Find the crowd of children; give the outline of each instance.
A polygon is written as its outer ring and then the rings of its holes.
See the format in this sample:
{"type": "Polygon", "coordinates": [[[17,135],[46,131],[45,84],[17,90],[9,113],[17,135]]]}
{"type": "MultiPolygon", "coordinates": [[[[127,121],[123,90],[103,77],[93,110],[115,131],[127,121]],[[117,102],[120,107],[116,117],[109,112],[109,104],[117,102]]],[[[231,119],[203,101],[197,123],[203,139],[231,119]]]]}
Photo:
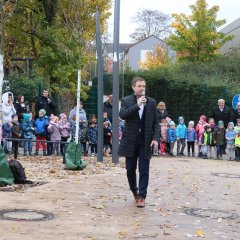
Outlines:
{"type": "Polygon", "coordinates": [[[202,115],[199,120],[195,128],[193,121],[189,121],[188,126],[185,125],[184,118],[181,116],[179,117],[177,126],[170,118],[166,118],[161,120],[160,127],[160,137],[159,152],[154,154],[155,155],[159,154],[164,156],[167,155],[174,156],[173,151],[175,143],[177,144],[176,156],[185,156],[184,151],[187,143],[187,154],[190,158],[190,156],[195,157],[195,146],[199,147],[198,148],[198,156],[205,159],[210,158],[221,159],[226,149],[227,159],[240,161],[240,119],[236,120],[238,121],[235,127],[233,121],[228,123],[227,129],[225,129],[223,121],[219,121],[215,125],[214,118],[209,118],[207,122],[206,116],[202,115]]]}
{"type": "MultiPolygon", "coordinates": [[[[17,158],[19,143],[22,141],[17,141],[18,138],[25,140],[22,145],[24,149],[24,156],[32,155],[33,139],[36,138],[35,149],[34,155],[39,155],[40,148],[42,151],[42,155],[61,155],[65,152],[66,146],[65,142],[75,139],[76,129],[76,116],[73,117],[73,121],[69,122],[66,114],[62,113],[58,116],[51,114],[51,117],[46,116],[46,111],[42,108],[38,114],[38,118],[34,120],[31,113],[24,113],[20,122],[16,114],[12,114],[12,120],[0,125],[0,133],[1,141],[6,153],[10,154],[14,153],[14,158],[17,158]],[[51,154],[47,154],[47,144],[50,145],[51,154]],[[5,138],[14,138],[16,141],[9,141],[5,138]],[[48,139],[53,143],[45,143],[48,139]]],[[[80,120],[79,125],[79,130],[78,134],[79,140],[82,146],[82,152],[84,155],[88,155],[89,149],[93,157],[97,152],[97,121],[95,115],[90,115],[88,121],[84,120],[80,120]]],[[[111,143],[112,134],[111,123],[108,118],[107,113],[104,113],[103,118],[103,140],[104,145],[103,154],[106,156],[110,156],[112,147],[111,143]]],[[[119,131],[123,130],[122,121],[119,125],[119,131]]],[[[122,136],[120,132],[118,136],[122,136]]]]}

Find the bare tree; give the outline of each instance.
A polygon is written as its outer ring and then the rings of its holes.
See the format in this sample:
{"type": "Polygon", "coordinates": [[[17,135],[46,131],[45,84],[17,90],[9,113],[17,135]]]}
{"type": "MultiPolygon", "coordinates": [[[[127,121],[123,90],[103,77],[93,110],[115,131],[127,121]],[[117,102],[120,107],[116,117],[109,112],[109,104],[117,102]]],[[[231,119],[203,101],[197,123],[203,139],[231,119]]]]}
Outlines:
{"type": "Polygon", "coordinates": [[[169,15],[164,13],[157,10],[144,9],[140,9],[132,19],[132,22],[137,24],[137,26],[134,32],[130,36],[132,42],[135,42],[150,36],[153,35],[161,39],[165,39],[170,34],[171,30],[170,24],[171,18],[169,15]]]}

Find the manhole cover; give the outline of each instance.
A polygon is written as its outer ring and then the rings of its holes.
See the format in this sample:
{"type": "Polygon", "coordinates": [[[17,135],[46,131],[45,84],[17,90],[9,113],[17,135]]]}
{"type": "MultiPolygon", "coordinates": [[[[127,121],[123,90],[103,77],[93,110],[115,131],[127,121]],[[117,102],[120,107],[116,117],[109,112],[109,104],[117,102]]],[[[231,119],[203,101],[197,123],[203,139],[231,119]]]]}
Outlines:
{"type": "Polygon", "coordinates": [[[4,210],[0,210],[0,219],[14,221],[25,221],[29,222],[30,221],[43,221],[50,220],[54,218],[54,215],[50,213],[42,211],[25,209],[8,209],[4,210]]]}
{"type": "Polygon", "coordinates": [[[212,173],[211,175],[220,177],[229,178],[240,178],[240,175],[239,174],[225,173],[212,173]]]}
{"type": "Polygon", "coordinates": [[[240,217],[238,215],[227,211],[223,211],[214,209],[194,208],[190,208],[192,209],[187,209],[183,211],[186,213],[186,214],[198,217],[214,219],[222,218],[223,219],[236,219],[240,217]]]}

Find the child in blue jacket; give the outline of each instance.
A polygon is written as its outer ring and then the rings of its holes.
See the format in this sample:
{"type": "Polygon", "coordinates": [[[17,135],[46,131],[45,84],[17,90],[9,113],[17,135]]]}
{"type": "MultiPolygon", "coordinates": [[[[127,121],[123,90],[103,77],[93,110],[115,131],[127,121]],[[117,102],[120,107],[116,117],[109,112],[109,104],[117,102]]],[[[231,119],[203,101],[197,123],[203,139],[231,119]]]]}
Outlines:
{"type": "Polygon", "coordinates": [[[176,134],[175,125],[174,121],[171,121],[170,124],[170,128],[167,129],[167,141],[170,145],[170,156],[174,156],[173,153],[173,151],[174,145],[177,139],[176,134]]]}
{"type": "Polygon", "coordinates": [[[195,157],[195,142],[197,142],[197,133],[195,129],[194,128],[194,123],[195,122],[191,121],[188,123],[188,127],[186,131],[186,139],[187,143],[188,155],[190,158],[190,149],[192,149],[192,157],[195,157]]]}
{"type": "Polygon", "coordinates": [[[181,115],[178,119],[179,124],[178,124],[176,129],[177,141],[177,156],[184,156],[184,152],[183,154],[186,144],[186,126],[184,122],[184,119],[181,115]],[[181,147],[181,152],[180,150],[181,147]]]}
{"type": "Polygon", "coordinates": [[[30,157],[32,154],[32,140],[34,136],[34,128],[32,118],[32,114],[28,113],[24,113],[23,116],[22,130],[23,132],[23,138],[27,140],[25,141],[24,142],[24,156],[27,156],[27,152],[28,150],[30,157]]]}

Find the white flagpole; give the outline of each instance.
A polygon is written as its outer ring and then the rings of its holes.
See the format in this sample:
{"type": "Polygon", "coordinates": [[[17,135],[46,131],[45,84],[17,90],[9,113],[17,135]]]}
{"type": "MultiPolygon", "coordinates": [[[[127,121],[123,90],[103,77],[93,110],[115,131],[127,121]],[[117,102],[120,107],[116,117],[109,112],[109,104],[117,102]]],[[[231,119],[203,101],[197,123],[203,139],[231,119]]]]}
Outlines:
{"type": "Polygon", "coordinates": [[[78,144],[79,138],[79,124],[80,120],[79,118],[80,102],[80,94],[81,78],[81,70],[78,70],[78,75],[77,90],[77,100],[76,115],[76,126],[75,139],[75,143],[78,144]]]}

